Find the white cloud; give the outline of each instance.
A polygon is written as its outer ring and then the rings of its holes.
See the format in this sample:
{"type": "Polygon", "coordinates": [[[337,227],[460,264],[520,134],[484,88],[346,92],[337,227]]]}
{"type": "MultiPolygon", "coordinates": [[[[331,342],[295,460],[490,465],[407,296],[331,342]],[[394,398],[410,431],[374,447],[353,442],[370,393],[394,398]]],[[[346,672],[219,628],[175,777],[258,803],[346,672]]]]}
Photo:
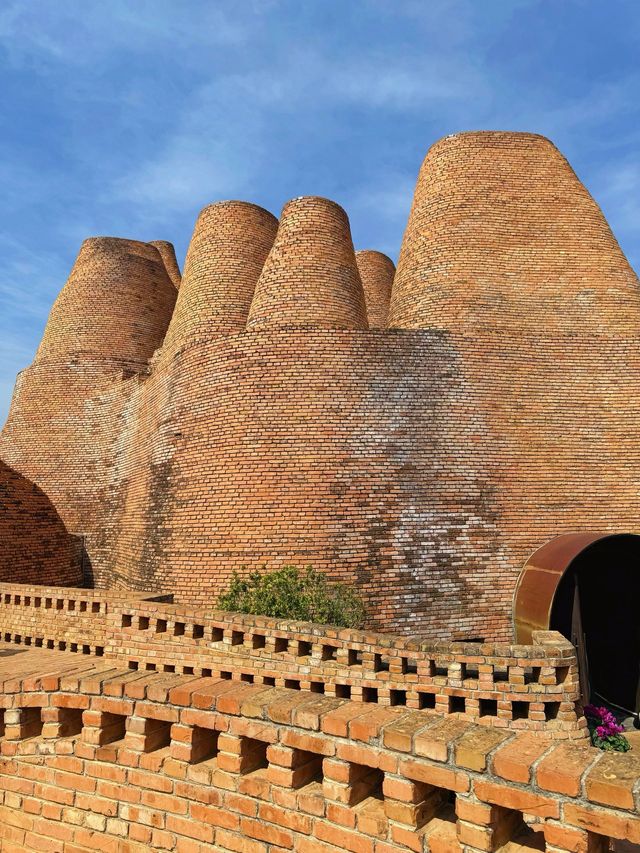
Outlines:
{"type": "Polygon", "coordinates": [[[281,137],[286,140],[289,122],[293,131],[304,131],[305,122],[321,122],[326,139],[345,119],[348,110],[377,112],[385,109],[391,121],[397,112],[409,114],[422,109],[450,110],[453,104],[473,96],[477,102],[489,95],[485,77],[454,52],[431,50],[429,57],[398,57],[370,55],[352,59],[337,57],[329,50],[293,48],[269,66],[259,69],[209,75],[207,81],[192,91],[173,116],[172,130],[157,148],[150,146],[150,152],[143,162],[135,163],[104,190],[103,202],[127,202],[137,207],[136,215],[151,221],[164,221],[173,213],[189,210],[211,200],[246,193],[253,195],[252,189],[272,166],[274,148],[277,154],[281,137]]]}
{"type": "Polygon", "coordinates": [[[348,63],[337,68],[328,69],[326,76],[330,96],[358,107],[378,108],[383,107],[391,111],[405,111],[427,106],[433,102],[445,102],[451,99],[463,99],[474,93],[476,97],[484,95],[484,82],[481,74],[472,74],[465,63],[459,63],[457,57],[449,55],[415,60],[407,62],[400,60],[394,67],[382,58],[378,62],[374,57],[364,61],[348,63]]]}
{"type": "Polygon", "coordinates": [[[24,336],[21,332],[12,332],[6,328],[2,328],[0,338],[0,361],[2,368],[0,375],[0,430],[6,419],[9,409],[17,374],[31,363],[36,347],[30,345],[25,341],[24,336]]]}
{"type": "Polygon", "coordinates": [[[34,60],[41,64],[60,63],[70,66],[96,62],[120,50],[137,52],[165,50],[169,59],[176,48],[194,50],[221,44],[242,44],[260,8],[254,3],[245,4],[251,14],[243,16],[232,15],[218,4],[195,2],[190,7],[167,0],[110,0],[106,3],[101,0],[65,0],[64,4],[46,0],[5,0],[0,13],[0,41],[11,60],[17,63],[34,60]]]}
{"type": "Polygon", "coordinates": [[[407,224],[417,177],[417,174],[407,174],[390,171],[367,184],[353,190],[348,201],[348,208],[356,249],[370,248],[386,253],[396,262],[399,242],[407,224]]]}
{"type": "Polygon", "coordinates": [[[238,97],[235,88],[208,84],[194,91],[175,118],[174,129],[157,149],[150,147],[150,155],[119,176],[105,191],[101,200],[106,204],[125,203],[132,206],[132,215],[150,222],[164,223],[176,214],[191,210],[218,198],[234,197],[248,189],[251,180],[255,177],[262,152],[261,133],[264,114],[249,106],[248,102],[238,97]]]}
{"type": "Polygon", "coordinates": [[[640,270],[640,229],[640,163],[634,160],[633,162],[614,162],[596,174],[592,185],[593,193],[609,222],[615,235],[627,249],[627,257],[636,270],[640,270]]]}
{"type": "MultiPolygon", "coordinates": [[[[4,326],[6,319],[20,315],[25,318],[41,320],[46,317],[52,301],[64,282],[67,273],[59,256],[49,253],[39,253],[5,239],[0,239],[0,252],[5,260],[0,285],[0,301],[3,307],[3,316],[1,325],[4,326]]],[[[2,341],[6,342],[7,330],[3,329],[5,336],[2,341]]]]}

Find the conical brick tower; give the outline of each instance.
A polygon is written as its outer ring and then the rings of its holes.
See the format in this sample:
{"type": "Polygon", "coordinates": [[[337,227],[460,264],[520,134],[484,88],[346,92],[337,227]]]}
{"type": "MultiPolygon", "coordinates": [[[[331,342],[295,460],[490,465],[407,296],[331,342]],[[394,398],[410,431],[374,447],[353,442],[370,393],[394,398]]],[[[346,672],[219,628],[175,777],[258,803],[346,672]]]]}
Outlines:
{"type": "MultiPolygon", "coordinates": [[[[482,637],[505,629],[510,616],[515,586],[513,581],[536,549],[558,536],[576,531],[624,531],[637,529],[640,426],[636,402],[640,396],[640,286],[598,206],[561,153],[550,141],[536,134],[505,132],[470,132],[444,138],[431,148],[422,164],[392,291],[389,326],[437,335],[456,349],[455,361],[474,397],[471,409],[485,424],[469,441],[487,467],[483,487],[494,502],[495,552],[469,562],[475,565],[472,587],[483,591],[470,608],[482,637]]],[[[544,603],[549,576],[542,573],[536,595],[544,603]]],[[[456,467],[448,464],[446,477],[452,479],[456,467]]]]}
{"type": "Polygon", "coordinates": [[[149,245],[154,246],[159,252],[164,263],[167,274],[177,289],[180,287],[182,277],[176,257],[174,245],[167,241],[150,241],[149,245]]]}
{"type": "Polygon", "coordinates": [[[441,139],[430,149],[421,168],[393,287],[389,325],[406,328],[443,327],[476,332],[479,327],[570,330],[599,329],[605,313],[615,312],[617,324],[636,329],[640,296],[636,278],[599,208],[558,149],[547,139],[537,134],[493,131],[463,133],[441,139]]]}
{"type": "Polygon", "coordinates": [[[373,250],[361,250],[356,253],[356,259],[365,295],[369,328],[374,329],[385,329],[387,325],[391,293],[395,272],[395,266],[392,260],[383,253],[373,250]]]}
{"type": "Polygon", "coordinates": [[[162,344],[176,299],[176,288],[169,278],[158,249],[144,242],[98,236],[84,241],[70,275],[52,308],[42,341],[33,364],[22,372],[13,398],[9,416],[0,438],[0,456],[47,493],[70,531],[84,535],[92,530],[92,520],[101,509],[99,494],[104,473],[112,465],[109,449],[114,421],[126,395],[125,379],[145,372],[150,358],[162,344]]]}
{"type": "Polygon", "coordinates": [[[368,618],[382,629],[402,629],[434,638],[510,640],[516,579],[533,553],[555,537],[577,531],[629,534],[640,516],[640,287],[597,206],[554,145],[537,135],[496,132],[451,136],[433,146],[423,165],[391,295],[390,320],[383,322],[393,265],[374,251],[355,256],[346,214],[325,199],[301,198],[286,204],[279,227],[269,212],[231,201],[205,209],[198,222],[178,292],[156,246],[119,241],[88,241],[53,312],[38,361],[19,375],[10,415],[0,437],[0,459],[46,493],[69,533],[83,537],[85,580],[100,586],[171,592],[177,601],[208,607],[237,570],[307,564],[359,588],[367,598],[368,618]],[[159,357],[146,361],[162,336],[176,292],[179,298],[159,357]]]}
{"type": "Polygon", "coordinates": [[[159,251],[149,244],[126,239],[95,237],[84,241],[70,275],[51,311],[43,339],[37,353],[36,361],[59,361],[83,354],[92,358],[109,358],[135,363],[145,363],[162,343],[175,304],[176,290],[169,278],[159,251]]]}
{"type": "Polygon", "coordinates": [[[365,298],[354,252],[348,218],[344,210],[332,201],[317,197],[301,197],[288,202],[283,209],[276,238],[257,285],[246,328],[253,330],[267,328],[307,328],[367,329],[365,298]]]}
{"type": "Polygon", "coordinates": [[[189,341],[237,333],[244,330],[256,284],[277,232],[277,221],[273,215],[261,207],[243,201],[224,201],[205,207],[199,215],[188,250],[182,282],[173,318],[167,336],[167,350],[173,352],[189,341]]]}

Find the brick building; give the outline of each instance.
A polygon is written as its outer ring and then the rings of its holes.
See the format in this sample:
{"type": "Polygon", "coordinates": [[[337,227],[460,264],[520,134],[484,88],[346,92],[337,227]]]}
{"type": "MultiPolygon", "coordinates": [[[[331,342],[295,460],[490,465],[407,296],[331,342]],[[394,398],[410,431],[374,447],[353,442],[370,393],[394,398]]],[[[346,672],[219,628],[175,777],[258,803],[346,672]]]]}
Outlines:
{"type": "Polygon", "coordinates": [[[297,198],[285,205],[280,221],[254,204],[225,200],[201,211],[181,276],[171,244],[102,238],[87,239],[53,309],[34,363],[18,376],[10,415],[0,437],[0,851],[242,853],[408,853],[602,853],[640,846],[637,755],[602,752],[589,744],[582,705],[588,668],[591,688],[637,709],[640,650],[636,624],[640,451],[639,284],[598,208],[558,150],[539,135],[491,132],[460,134],[434,144],[422,167],[398,265],[376,250],[354,251],[346,212],[325,198],[297,198]],[[214,598],[234,569],[308,563],[358,586],[367,598],[370,626],[362,632],[217,611],[214,598]]]}
{"type": "MultiPolygon", "coordinates": [[[[298,198],[285,205],[280,220],[253,204],[231,201],[212,204],[198,218],[181,281],[171,244],[99,238],[87,240],[54,306],[34,363],[19,375],[10,414],[0,439],[0,457],[45,493],[70,535],[82,538],[85,581],[99,588],[170,592],[178,602],[209,605],[234,569],[307,563],[358,585],[368,598],[371,626],[418,632],[432,639],[511,639],[515,588],[530,558],[558,535],[584,533],[592,543],[612,534],[634,534],[640,514],[639,356],[640,294],[637,280],[596,204],[553,144],[533,134],[486,132],[449,136],[431,147],[422,167],[395,277],[392,261],[375,251],[354,252],[347,215],[327,199],[298,198]]],[[[516,621],[527,631],[548,625],[554,590],[529,571],[516,621]]]]}

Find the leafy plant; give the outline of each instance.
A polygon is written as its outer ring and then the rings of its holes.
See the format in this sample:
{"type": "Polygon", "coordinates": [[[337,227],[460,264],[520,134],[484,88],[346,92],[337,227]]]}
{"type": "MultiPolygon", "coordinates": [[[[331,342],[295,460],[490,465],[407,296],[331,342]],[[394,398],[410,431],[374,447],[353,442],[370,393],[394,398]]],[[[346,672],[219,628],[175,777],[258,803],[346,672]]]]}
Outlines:
{"type": "Polygon", "coordinates": [[[276,570],[262,573],[256,571],[243,578],[235,571],[228,589],[218,597],[218,606],[222,609],[247,613],[355,628],[363,624],[365,612],[364,603],[354,589],[342,582],[330,582],[325,575],[309,566],[302,570],[294,566],[287,566],[276,570]]]}
{"type": "Polygon", "coordinates": [[[622,733],[624,729],[617,721],[613,713],[605,707],[597,707],[593,705],[587,705],[584,709],[593,745],[605,751],[611,751],[626,752],[631,748],[630,743],[622,733]]]}

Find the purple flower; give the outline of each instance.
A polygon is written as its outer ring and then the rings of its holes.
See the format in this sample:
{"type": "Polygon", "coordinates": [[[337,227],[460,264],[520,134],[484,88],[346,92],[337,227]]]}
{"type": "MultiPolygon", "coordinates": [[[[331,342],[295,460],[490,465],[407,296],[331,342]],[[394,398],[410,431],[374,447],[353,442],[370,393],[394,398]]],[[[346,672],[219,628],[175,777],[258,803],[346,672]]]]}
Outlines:
{"type": "Polygon", "coordinates": [[[584,707],[584,711],[585,715],[595,721],[599,722],[595,730],[597,736],[602,739],[614,736],[620,734],[624,731],[624,727],[619,724],[614,714],[608,708],[601,706],[600,708],[590,704],[584,707]]]}

